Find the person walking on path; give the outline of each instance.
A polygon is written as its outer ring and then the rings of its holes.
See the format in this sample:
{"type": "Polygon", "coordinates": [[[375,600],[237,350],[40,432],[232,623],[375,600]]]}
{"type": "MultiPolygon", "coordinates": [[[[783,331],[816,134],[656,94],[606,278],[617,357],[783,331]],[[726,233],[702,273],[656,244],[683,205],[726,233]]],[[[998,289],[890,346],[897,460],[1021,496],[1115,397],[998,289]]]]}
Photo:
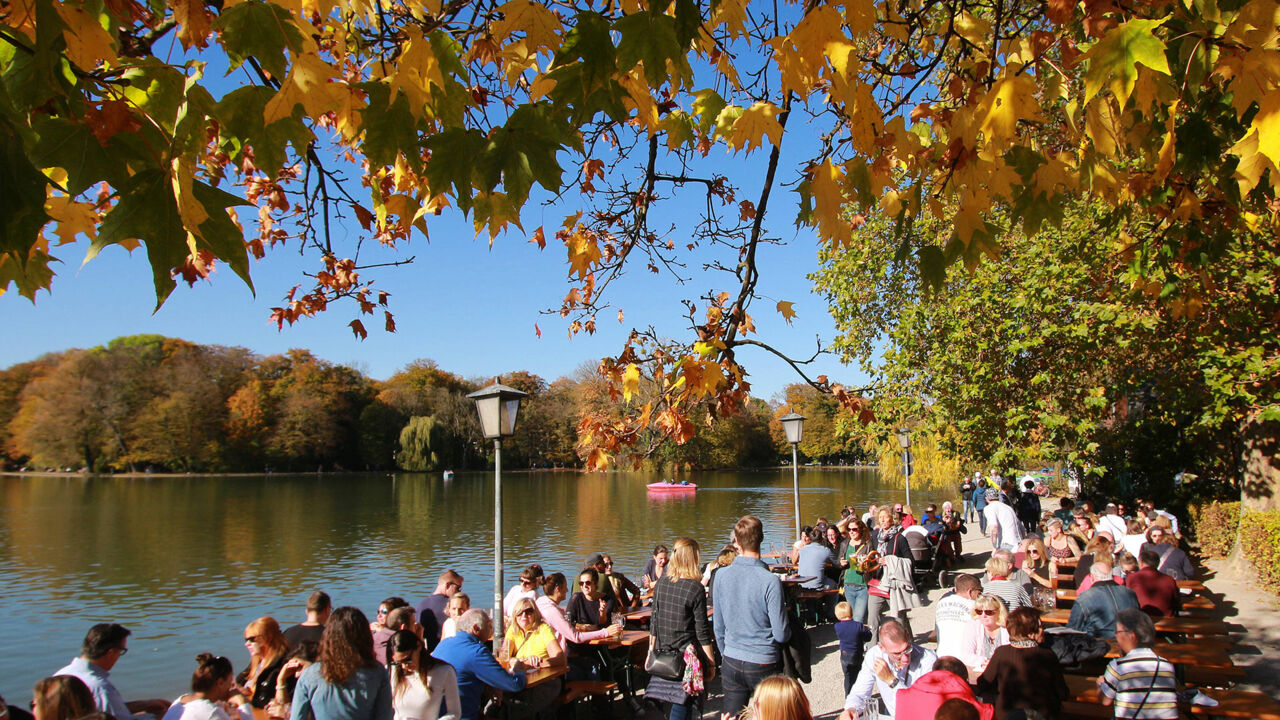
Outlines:
{"type": "Polygon", "coordinates": [[[781,646],[790,638],[791,629],[787,618],[781,580],[765,566],[759,555],[764,528],[758,517],[746,515],[734,525],[734,543],[739,553],[732,563],[718,571],[713,596],[714,616],[713,623],[715,638],[722,655],[723,712],[734,718],[743,710],[756,687],[763,679],[782,670],[781,646]]]}

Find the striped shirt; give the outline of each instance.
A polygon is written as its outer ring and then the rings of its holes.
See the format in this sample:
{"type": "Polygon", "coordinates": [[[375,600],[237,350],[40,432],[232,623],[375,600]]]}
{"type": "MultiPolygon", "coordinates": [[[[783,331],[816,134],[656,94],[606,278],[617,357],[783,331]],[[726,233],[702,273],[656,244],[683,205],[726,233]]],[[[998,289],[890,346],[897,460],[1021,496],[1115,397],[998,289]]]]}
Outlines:
{"type": "Polygon", "coordinates": [[[983,593],[998,596],[1004,603],[1007,610],[1012,610],[1018,607],[1031,606],[1031,599],[1025,587],[1014,580],[1006,579],[988,580],[983,582],[983,593]]]}
{"type": "Polygon", "coordinates": [[[1179,719],[1178,700],[1178,684],[1173,663],[1161,659],[1149,648],[1135,648],[1122,657],[1111,661],[1107,667],[1099,689],[1102,695],[1114,700],[1115,718],[1179,719]]]}

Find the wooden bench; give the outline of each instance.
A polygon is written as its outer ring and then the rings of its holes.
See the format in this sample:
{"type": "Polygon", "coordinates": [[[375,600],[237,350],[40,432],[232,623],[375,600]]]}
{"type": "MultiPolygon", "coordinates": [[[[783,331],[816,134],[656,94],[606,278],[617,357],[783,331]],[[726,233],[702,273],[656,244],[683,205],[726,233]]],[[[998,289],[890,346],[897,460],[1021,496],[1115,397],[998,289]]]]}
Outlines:
{"type": "Polygon", "coordinates": [[[555,702],[562,710],[557,714],[562,716],[566,714],[580,701],[591,698],[599,698],[606,703],[612,693],[618,686],[616,682],[600,681],[568,681],[565,685],[564,689],[555,702]]]}
{"type": "MultiPolygon", "coordinates": [[[[1184,706],[1184,712],[1200,716],[1234,718],[1250,718],[1256,720],[1280,720],[1280,703],[1264,693],[1238,690],[1202,689],[1202,693],[1218,701],[1219,705],[1212,707],[1196,705],[1184,706]]],[[[1066,676],[1070,698],[1062,707],[1062,718],[1113,718],[1114,707],[1101,705],[1095,679],[1081,676],[1066,676]]]]}
{"type": "MultiPolygon", "coordinates": [[[[1185,610],[1214,610],[1216,606],[1212,599],[1201,595],[1193,595],[1181,597],[1182,607],[1185,610]]],[[[1073,602],[1077,599],[1078,595],[1077,591],[1072,588],[1060,588],[1055,590],[1055,594],[1058,601],[1073,602]]]]}
{"type": "MultiPolygon", "coordinates": [[[[1229,629],[1226,623],[1217,620],[1194,617],[1166,617],[1155,619],[1155,628],[1158,633],[1179,633],[1187,635],[1206,635],[1224,638],[1228,635],[1229,629]]],[[[1066,624],[1070,618],[1070,611],[1066,609],[1058,609],[1042,614],[1041,621],[1046,624],[1055,625],[1066,624]]]]}

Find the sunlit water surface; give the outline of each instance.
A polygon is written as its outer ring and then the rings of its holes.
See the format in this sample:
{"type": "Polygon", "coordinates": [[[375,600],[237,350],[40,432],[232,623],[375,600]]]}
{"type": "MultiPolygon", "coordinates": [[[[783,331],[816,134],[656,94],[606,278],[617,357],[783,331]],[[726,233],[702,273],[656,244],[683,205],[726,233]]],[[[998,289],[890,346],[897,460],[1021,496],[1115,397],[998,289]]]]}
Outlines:
{"type": "MultiPolygon", "coordinates": [[[[129,652],[111,673],[126,698],[172,697],[186,690],[197,653],[208,651],[227,655],[239,669],[247,663],[241,631],[255,617],[272,614],[284,627],[303,620],[305,597],[314,589],[325,589],[338,605],[355,605],[371,616],[382,598],[399,595],[414,603],[433,590],[440,571],[451,567],[462,573],[474,605],[491,607],[493,580],[493,474],[460,473],[450,481],[424,474],[157,478],[0,478],[0,691],[11,704],[26,705],[35,681],[70,662],[90,624],[107,621],[121,622],[133,631],[129,652]]],[[[650,495],[644,485],[658,478],[639,474],[507,473],[503,477],[505,586],[515,582],[523,565],[539,561],[549,572],[575,573],[589,553],[610,552],[618,569],[637,580],[653,545],[686,534],[701,542],[705,561],[719,551],[737,517],[751,512],[764,520],[767,546],[787,547],[793,531],[791,471],[699,473],[688,477],[700,486],[696,493],[678,497],[650,495]]],[[[903,491],[880,484],[875,470],[801,470],[800,503],[806,524],[820,515],[838,519],[841,505],[899,500],[903,491]]],[[[912,498],[918,505],[941,498],[918,492],[912,498]]]]}

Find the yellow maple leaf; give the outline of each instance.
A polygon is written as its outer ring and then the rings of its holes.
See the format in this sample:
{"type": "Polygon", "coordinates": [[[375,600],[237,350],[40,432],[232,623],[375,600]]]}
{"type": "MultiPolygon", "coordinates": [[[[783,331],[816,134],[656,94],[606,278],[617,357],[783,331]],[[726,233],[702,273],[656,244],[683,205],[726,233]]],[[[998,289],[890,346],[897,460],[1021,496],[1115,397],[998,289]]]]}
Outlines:
{"type": "Polygon", "coordinates": [[[843,168],[832,164],[828,159],[814,168],[810,189],[814,202],[814,216],[821,235],[829,242],[846,247],[851,237],[851,229],[849,223],[843,219],[845,174],[843,168]]]}
{"type": "Polygon", "coordinates": [[[746,36],[746,27],[748,0],[722,0],[713,6],[711,18],[712,28],[724,26],[730,38],[746,36]]]}
{"type": "Polygon", "coordinates": [[[335,70],[316,54],[304,53],[298,55],[279,91],[269,100],[264,109],[264,125],[270,125],[280,119],[290,116],[298,104],[302,104],[310,116],[319,117],[344,104],[349,87],[344,83],[334,82],[335,70]]]}
{"type": "Polygon", "coordinates": [[[636,110],[634,121],[641,126],[647,128],[649,137],[653,137],[660,128],[660,121],[657,103],[651,95],[649,86],[643,78],[643,68],[638,66],[624,76],[616,78],[618,82],[627,92],[627,99],[631,102],[623,105],[629,104],[636,110]]]}
{"type": "Polygon", "coordinates": [[[1274,166],[1280,164],[1280,92],[1273,91],[1260,101],[1258,112],[1254,115],[1249,131],[1258,135],[1258,144],[1257,151],[1268,158],[1274,166]]]}
{"type": "Polygon", "coordinates": [[[409,108],[416,118],[422,118],[427,112],[431,97],[431,87],[443,88],[444,84],[443,74],[430,42],[422,34],[420,28],[411,25],[405,30],[408,36],[395,71],[391,76],[389,97],[392,102],[398,93],[403,93],[409,101],[409,108]]]}
{"type": "Polygon", "coordinates": [[[985,223],[981,214],[990,206],[978,200],[968,193],[964,193],[953,220],[955,232],[960,241],[967,246],[972,242],[975,232],[985,231],[985,223]]]}
{"type": "Polygon", "coordinates": [[[1258,152],[1258,133],[1250,133],[1232,147],[1229,152],[1240,158],[1233,176],[1237,182],[1242,196],[1250,192],[1258,185],[1267,170],[1271,170],[1271,175],[1273,182],[1278,182],[1276,166],[1263,154],[1258,152]]]}
{"type": "Polygon", "coordinates": [[[559,19],[549,10],[541,4],[526,0],[512,0],[497,8],[498,12],[503,14],[503,18],[493,23],[490,28],[495,40],[502,42],[518,31],[524,33],[526,43],[533,52],[544,50],[553,52],[560,46],[563,27],[559,19]]]}
{"type": "Polygon", "coordinates": [[[777,301],[777,309],[782,315],[788,324],[792,324],[792,321],[797,315],[793,308],[793,302],[789,301],[777,301]]]}
{"type": "Polygon", "coordinates": [[[844,0],[843,5],[845,9],[844,16],[844,22],[853,34],[869,34],[875,30],[876,14],[876,8],[874,0],[844,0]]]}
{"type": "Polygon", "coordinates": [[[775,119],[781,110],[771,102],[757,102],[749,108],[734,122],[731,133],[727,138],[727,143],[736,151],[745,148],[748,153],[754,149],[762,146],[762,137],[766,135],[774,146],[780,145],[783,129],[782,125],[775,119]]]}
{"type": "Polygon", "coordinates": [[[599,262],[602,255],[594,235],[580,228],[575,228],[573,232],[565,234],[565,241],[567,248],[571,275],[576,273],[580,279],[585,279],[592,271],[592,266],[599,262]]]}
{"type": "Polygon", "coordinates": [[[111,35],[102,27],[97,18],[81,8],[63,3],[53,5],[66,26],[62,33],[66,44],[65,54],[72,63],[83,69],[94,69],[102,60],[112,65],[118,62],[111,35]]]}
{"type": "MultiPolygon", "coordinates": [[[[200,236],[199,228],[209,217],[205,208],[194,195],[193,189],[195,164],[190,158],[179,156],[172,159],[170,165],[170,180],[180,218],[189,235],[200,236]]],[[[193,246],[191,251],[195,253],[197,249],[193,246]]]]}
{"type": "Polygon", "coordinates": [[[75,202],[66,196],[54,195],[47,198],[44,207],[50,218],[57,222],[58,246],[74,242],[76,234],[82,234],[91,239],[96,236],[97,213],[92,203],[75,202]]]}
{"type": "Polygon", "coordinates": [[[985,143],[983,150],[989,157],[1003,152],[1017,135],[1017,123],[1022,120],[1037,120],[1039,116],[1039,105],[1035,98],[1036,84],[1029,76],[1024,74],[1002,77],[996,82],[980,102],[976,114],[979,123],[978,128],[984,135],[985,143]]]}
{"type": "Polygon", "coordinates": [[[623,399],[629,402],[638,391],[640,378],[640,372],[639,368],[636,364],[632,363],[627,365],[622,375],[623,399]]]}
{"type": "Polygon", "coordinates": [[[990,23],[967,11],[963,11],[953,19],[953,28],[958,35],[973,45],[981,48],[985,46],[990,38],[992,29],[990,23]]]}

